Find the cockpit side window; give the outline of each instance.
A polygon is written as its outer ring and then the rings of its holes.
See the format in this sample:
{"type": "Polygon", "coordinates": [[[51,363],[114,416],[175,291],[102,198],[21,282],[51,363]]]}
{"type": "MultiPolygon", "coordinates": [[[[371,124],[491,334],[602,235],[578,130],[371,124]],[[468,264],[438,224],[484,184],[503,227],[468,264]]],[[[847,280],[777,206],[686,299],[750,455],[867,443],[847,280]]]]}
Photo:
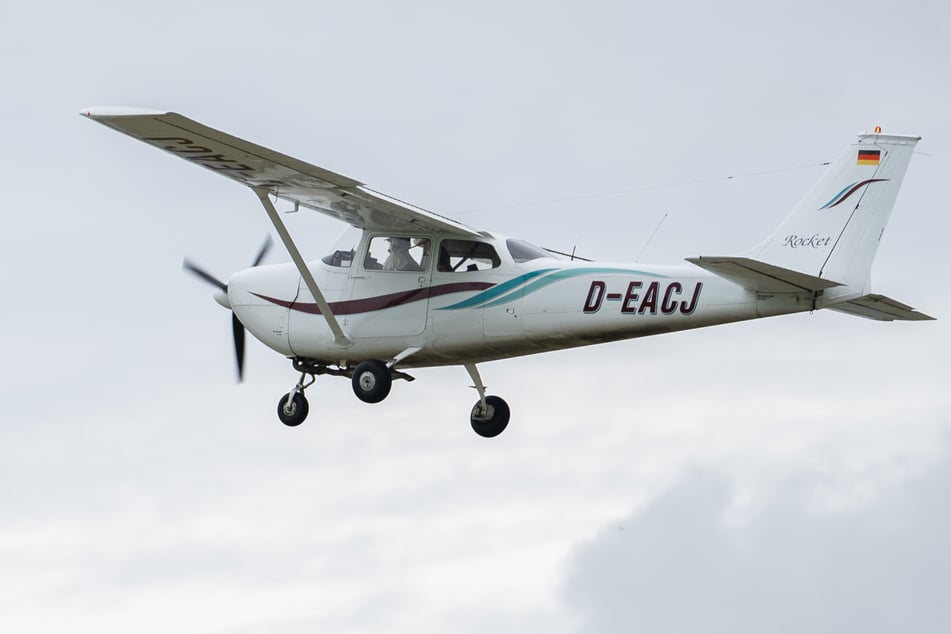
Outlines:
{"type": "Polygon", "coordinates": [[[413,238],[401,236],[375,236],[370,241],[363,267],[369,270],[406,271],[422,272],[428,269],[432,244],[430,238],[413,238]]]}
{"type": "Polygon", "coordinates": [[[437,271],[444,272],[467,272],[491,269],[500,266],[501,261],[494,247],[490,244],[476,241],[456,239],[446,239],[441,242],[437,259],[437,271]]]}

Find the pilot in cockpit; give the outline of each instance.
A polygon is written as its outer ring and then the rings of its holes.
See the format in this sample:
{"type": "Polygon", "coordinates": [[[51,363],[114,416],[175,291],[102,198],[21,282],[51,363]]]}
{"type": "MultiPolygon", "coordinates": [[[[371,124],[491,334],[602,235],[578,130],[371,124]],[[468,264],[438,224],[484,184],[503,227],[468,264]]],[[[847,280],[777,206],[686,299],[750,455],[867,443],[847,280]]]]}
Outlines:
{"type": "Polygon", "coordinates": [[[421,270],[419,263],[415,260],[409,252],[410,246],[410,239],[401,237],[392,237],[387,239],[389,243],[389,254],[386,259],[383,266],[383,270],[400,271],[417,271],[421,270]]]}

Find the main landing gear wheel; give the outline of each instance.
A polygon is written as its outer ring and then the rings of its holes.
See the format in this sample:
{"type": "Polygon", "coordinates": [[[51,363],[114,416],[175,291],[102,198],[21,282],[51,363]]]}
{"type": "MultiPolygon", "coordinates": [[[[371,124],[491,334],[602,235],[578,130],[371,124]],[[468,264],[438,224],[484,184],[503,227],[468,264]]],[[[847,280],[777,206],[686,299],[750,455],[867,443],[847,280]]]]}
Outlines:
{"type": "Polygon", "coordinates": [[[392,376],[390,370],[383,362],[376,360],[367,360],[357,364],[352,377],[352,384],[355,395],[361,400],[367,403],[377,403],[386,398],[390,391],[392,383],[392,376]]]}
{"type": "Polygon", "coordinates": [[[485,398],[486,406],[483,411],[481,399],[474,404],[470,417],[470,422],[473,429],[480,437],[491,438],[497,436],[505,430],[510,418],[510,410],[508,405],[501,397],[490,395],[485,398]]]}
{"type": "Polygon", "coordinates": [[[307,400],[302,392],[287,393],[280,401],[277,408],[278,416],[282,423],[290,427],[294,427],[300,425],[306,418],[309,412],[309,406],[307,400]]]}

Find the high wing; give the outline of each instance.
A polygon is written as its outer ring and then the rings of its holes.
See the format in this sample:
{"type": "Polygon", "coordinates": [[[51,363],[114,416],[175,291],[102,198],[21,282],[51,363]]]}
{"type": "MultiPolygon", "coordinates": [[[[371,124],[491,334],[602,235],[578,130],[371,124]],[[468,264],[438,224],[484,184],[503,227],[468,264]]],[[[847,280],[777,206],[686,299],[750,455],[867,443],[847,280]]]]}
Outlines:
{"type": "Polygon", "coordinates": [[[125,134],[239,182],[259,192],[265,191],[274,196],[339,219],[356,227],[374,230],[404,231],[427,230],[478,236],[479,232],[463,224],[384,195],[365,187],[362,183],[209,127],[176,113],[125,107],[97,107],[84,109],[80,114],[125,134]]]}

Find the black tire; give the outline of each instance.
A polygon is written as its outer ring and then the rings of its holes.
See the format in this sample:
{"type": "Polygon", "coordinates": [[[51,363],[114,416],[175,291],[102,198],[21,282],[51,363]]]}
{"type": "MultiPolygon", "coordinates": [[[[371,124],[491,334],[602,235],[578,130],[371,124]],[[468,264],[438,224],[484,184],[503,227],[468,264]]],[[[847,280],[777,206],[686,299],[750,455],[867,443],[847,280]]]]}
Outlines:
{"type": "Polygon", "coordinates": [[[280,399],[277,409],[278,416],[282,423],[290,427],[295,427],[301,424],[306,418],[309,412],[309,404],[303,393],[297,391],[291,400],[290,392],[280,399]]]}
{"type": "Polygon", "coordinates": [[[392,376],[390,371],[383,362],[376,360],[367,360],[357,364],[352,377],[352,385],[355,395],[361,400],[367,403],[377,403],[385,399],[389,393],[392,385],[392,376]]]}
{"type": "Polygon", "coordinates": [[[473,429],[478,435],[487,438],[493,438],[502,433],[508,425],[510,417],[510,410],[508,405],[501,397],[491,395],[486,397],[487,412],[481,412],[481,400],[476,402],[470,415],[470,422],[473,429]]]}

